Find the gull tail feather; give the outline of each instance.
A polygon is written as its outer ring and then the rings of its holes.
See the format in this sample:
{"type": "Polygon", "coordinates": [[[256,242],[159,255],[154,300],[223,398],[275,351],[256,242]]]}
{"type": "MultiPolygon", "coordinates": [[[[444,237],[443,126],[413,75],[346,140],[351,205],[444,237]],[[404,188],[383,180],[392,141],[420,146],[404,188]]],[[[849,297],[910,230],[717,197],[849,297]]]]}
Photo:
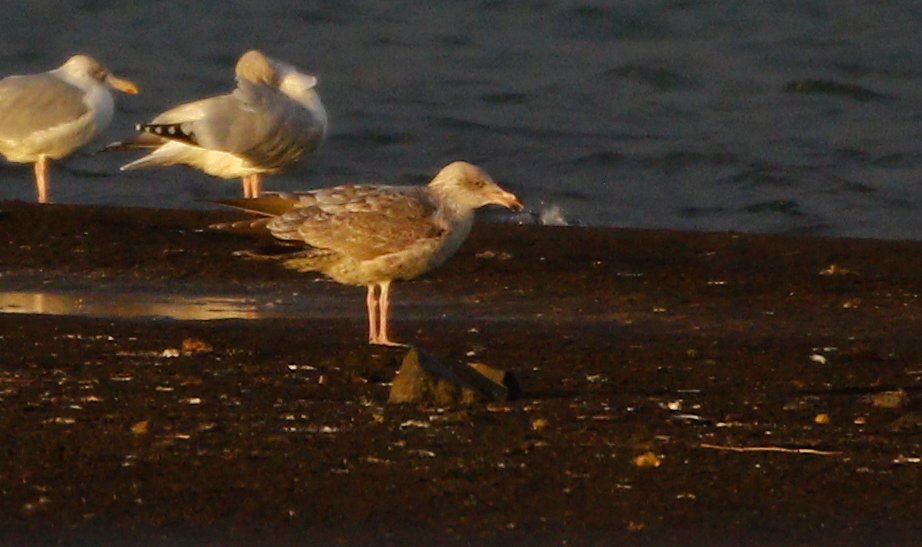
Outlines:
{"type": "Polygon", "coordinates": [[[177,163],[176,159],[166,146],[161,146],[150,153],[136,160],[121,166],[120,170],[124,171],[137,169],[154,166],[162,166],[173,165],[177,163]]]}
{"type": "Polygon", "coordinates": [[[161,137],[147,133],[141,133],[131,138],[121,141],[115,141],[108,144],[103,148],[103,151],[120,151],[157,148],[165,142],[161,137]]]}
{"type": "Polygon", "coordinates": [[[265,194],[258,198],[232,199],[225,199],[214,201],[216,203],[255,214],[272,217],[279,216],[291,210],[297,203],[296,199],[283,194],[265,194]]]}
{"type": "Polygon", "coordinates": [[[234,255],[248,260],[281,262],[285,268],[296,270],[300,272],[307,272],[322,271],[328,263],[337,259],[335,252],[322,249],[315,249],[311,249],[284,253],[263,253],[252,250],[246,250],[236,251],[234,255]]]}

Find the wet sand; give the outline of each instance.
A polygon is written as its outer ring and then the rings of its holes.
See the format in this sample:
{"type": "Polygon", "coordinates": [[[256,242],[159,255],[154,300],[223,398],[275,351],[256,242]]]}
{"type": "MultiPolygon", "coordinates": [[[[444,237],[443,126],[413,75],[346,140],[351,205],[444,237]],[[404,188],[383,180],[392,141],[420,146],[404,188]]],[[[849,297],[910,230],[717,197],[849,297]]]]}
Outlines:
{"type": "Polygon", "coordinates": [[[212,223],[241,217],[237,213],[145,210],[0,202],[0,291],[158,291],[181,295],[292,295],[317,304],[315,314],[260,319],[186,320],[0,313],[0,543],[14,545],[405,545],[913,545],[922,533],[922,347],[919,343],[922,243],[775,236],[478,224],[459,254],[426,278],[394,285],[395,335],[444,359],[473,359],[515,372],[526,394],[521,400],[447,409],[386,405],[389,384],[404,352],[365,344],[364,291],[232,257],[232,250],[254,247],[251,238],[201,229],[212,223]]]}

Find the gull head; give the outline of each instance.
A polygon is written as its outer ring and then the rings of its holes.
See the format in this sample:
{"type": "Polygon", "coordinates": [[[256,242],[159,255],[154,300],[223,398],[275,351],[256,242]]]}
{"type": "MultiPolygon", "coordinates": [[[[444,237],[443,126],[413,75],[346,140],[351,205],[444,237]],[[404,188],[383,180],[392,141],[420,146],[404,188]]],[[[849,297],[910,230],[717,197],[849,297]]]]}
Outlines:
{"type": "Polygon", "coordinates": [[[442,198],[447,200],[457,208],[469,209],[473,210],[488,205],[499,205],[517,211],[523,210],[524,206],[515,195],[503,189],[493,181],[489,175],[479,167],[463,161],[456,161],[442,168],[429,185],[432,190],[442,198]]]}
{"type": "Polygon", "coordinates": [[[296,67],[271,58],[256,49],[245,52],[239,59],[236,66],[236,74],[238,81],[243,80],[273,88],[312,111],[324,136],[327,130],[327,115],[322,102],[315,89],[319,80],[313,75],[300,72],[296,67]]]}
{"type": "Polygon", "coordinates": [[[77,78],[88,78],[122,92],[129,94],[137,94],[139,90],[138,86],[130,81],[116,76],[111,73],[99,62],[95,59],[87,55],[81,54],[70,57],[59,69],[77,78]]]}
{"type": "Polygon", "coordinates": [[[238,61],[236,67],[236,73],[239,78],[243,78],[251,82],[258,83],[279,89],[284,93],[290,96],[300,96],[309,92],[319,83],[316,76],[300,72],[297,68],[291,65],[271,58],[256,50],[250,50],[243,54],[238,61]]]}
{"type": "Polygon", "coordinates": [[[240,57],[237,63],[235,70],[237,77],[256,83],[276,88],[280,85],[280,72],[276,63],[261,52],[257,50],[249,50],[240,57]]]}

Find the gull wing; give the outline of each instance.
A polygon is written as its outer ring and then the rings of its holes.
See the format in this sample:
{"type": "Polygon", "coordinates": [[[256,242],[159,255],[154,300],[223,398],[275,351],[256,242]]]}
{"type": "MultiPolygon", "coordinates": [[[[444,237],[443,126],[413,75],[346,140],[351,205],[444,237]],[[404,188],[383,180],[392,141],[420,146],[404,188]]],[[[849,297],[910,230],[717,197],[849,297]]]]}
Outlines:
{"type": "Polygon", "coordinates": [[[383,255],[406,250],[422,242],[440,237],[445,229],[434,218],[437,208],[423,188],[364,186],[345,186],[308,193],[301,196],[302,204],[270,222],[268,227],[277,238],[289,240],[300,240],[313,247],[332,250],[357,260],[370,260],[383,255]]]}
{"type": "Polygon", "coordinates": [[[88,124],[90,111],[84,100],[84,93],[78,88],[69,84],[50,74],[45,73],[32,75],[12,76],[0,80],[0,140],[12,143],[24,141],[35,134],[68,124],[77,123],[85,116],[88,124]]]}

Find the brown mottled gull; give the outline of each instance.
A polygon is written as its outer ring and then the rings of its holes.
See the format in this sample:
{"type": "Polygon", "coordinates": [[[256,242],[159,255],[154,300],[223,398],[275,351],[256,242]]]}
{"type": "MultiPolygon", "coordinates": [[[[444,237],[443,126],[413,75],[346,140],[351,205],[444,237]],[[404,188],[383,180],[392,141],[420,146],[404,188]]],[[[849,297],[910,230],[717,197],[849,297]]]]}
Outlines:
{"type": "Polygon", "coordinates": [[[257,199],[222,201],[222,203],[266,215],[271,218],[245,223],[248,227],[265,226],[277,239],[306,243],[307,249],[279,256],[258,255],[249,251],[240,253],[250,258],[280,260],[285,267],[302,271],[318,271],[343,284],[366,286],[370,344],[401,345],[392,341],[388,332],[389,286],[394,279],[412,279],[438,266],[456,252],[471,230],[475,209],[492,203],[520,211],[522,205],[515,195],[502,189],[481,169],[471,164],[458,161],[445,166],[427,186],[347,185],[294,194],[276,194],[257,199]]]}
{"type": "Polygon", "coordinates": [[[126,170],[152,166],[185,164],[220,178],[242,178],[244,197],[259,197],[261,190],[261,175],[280,172],[298,162],[318,148],[325,137],[327,128],[327,114],[316,90],[317,78],[301,72],[289,65],[269,58],[259,51],[251,50],[242,55],[236,65],[237,88],[231,93],[182,104],[158,115],[149,123],[137,125],[139,135],[130,141],[111,144],[110,148],[153,148],[149,154],[122,167],[126,170]]]}
{"type": "Polygon", "coordinates": [[[38,203],[47,203],[49,195],[49,160],[56,160],[67,156],[88,144],[111,123],[114,111],[114,103],[109,87],[132,95],[138,92],[137,85],[114,76],[96,60],[86,55],[75,55],[58,68],[44,73],[9,76],[0,80],[0,152],[8,161],[16,163],[34,163],[38,203]]]}

